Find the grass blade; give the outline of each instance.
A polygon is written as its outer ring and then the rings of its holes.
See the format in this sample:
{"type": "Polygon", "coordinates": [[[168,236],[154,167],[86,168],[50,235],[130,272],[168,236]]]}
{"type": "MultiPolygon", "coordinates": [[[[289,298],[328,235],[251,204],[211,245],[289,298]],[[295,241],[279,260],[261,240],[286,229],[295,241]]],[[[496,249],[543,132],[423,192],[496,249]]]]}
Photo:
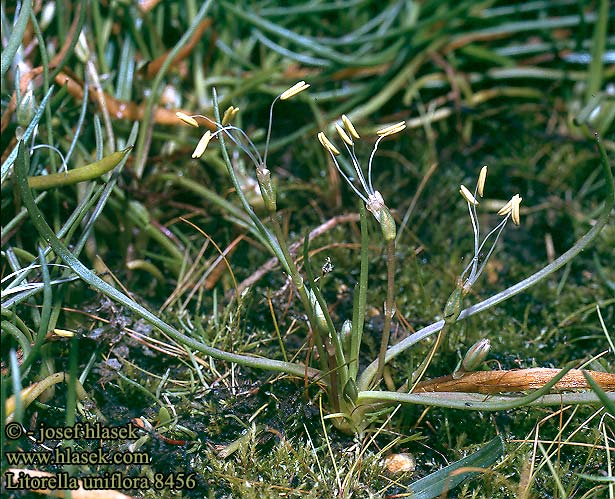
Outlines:
{"type": "Polygon", "coordinates": [[[431,499],[445,493],[458,485],[463,481],[481,470],[476,468],[486,468],[492,464],[503,455],[504,449],[502,439],[498,436],[490,441],[478,451],[452,464],[413,483],[407,490],[412,493],[412,499],[431,499]]]}

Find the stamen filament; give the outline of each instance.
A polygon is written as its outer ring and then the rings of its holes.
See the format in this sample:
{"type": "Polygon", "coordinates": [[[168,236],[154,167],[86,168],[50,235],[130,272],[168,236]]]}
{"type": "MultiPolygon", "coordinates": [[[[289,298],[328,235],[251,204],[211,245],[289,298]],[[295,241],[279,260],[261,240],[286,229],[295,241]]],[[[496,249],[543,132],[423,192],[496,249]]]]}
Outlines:
{"type": "MultiPolygon", "coordinates": [[[[373,194],[374,190],[372,183],[372,168],[373,160],[378,148],[379,144],[384,138],[387,135],[381,135],[376,141],[373,148],[368,161],[368,175],[367,175],[369,183],[369,187],[368,192],[373,194]]],[[[405,128],[405,123],[404,126],[405,128]]]]}
{"type": "MultiPolygon", "coordinates": [[[[352,181],[343,170],[339,164],[334,154],[329,150],[329,151],[338,171],[342,176],[353,191],[365,204],[369,203],[368,199],[358,190],[352,181]]],[[[357,170],[362,177],[362,173],[360,173],[360,169],[357,170]]]]}
{"type": "Polygon", "coordinates": [[[279,97],[278,95],[273,101],[270,107],[269,114],[269,119],[267,133],[265,146],[262,165],[265,167],[267,166],[266,162],[270,140],[272,126],[273,110],[274,106],[279,97]]]}

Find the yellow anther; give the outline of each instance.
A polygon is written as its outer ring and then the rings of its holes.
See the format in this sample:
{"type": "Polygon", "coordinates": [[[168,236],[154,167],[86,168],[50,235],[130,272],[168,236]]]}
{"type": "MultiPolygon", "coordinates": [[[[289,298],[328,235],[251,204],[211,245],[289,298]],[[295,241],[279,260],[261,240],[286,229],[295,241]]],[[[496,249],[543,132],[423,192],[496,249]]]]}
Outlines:
{"type": "Polygon", "coordinates": [[[75,336],[75,333],[72,331],[61,329],[55,328],[54,330],[53,328],[53,333],[58,336],[63,337],[69,338],[75,336]]]}
{"type": "Polygon", "coordinates": [[[359,139],[360,137],[354,126],[351,121],[346,115],[342,115],[342,121],[346,129],[350,134],[350,135],[356,139],[359,139]]]}
{"type": "Polygon", "coordinates": [[[193,117],[186,114],[182,112],[176,112],[176,117],[185,123],[194,127],[198,128],[199,126],[198,122],[193,117]]]}
{"type": "Polygon", "coordinates": [[[280,100],[286,100],[309,88],[309,84],[305,83],[305,81],[300,81],[285,91],[280,95],[280,100]]]}
{"type": "Polygon", "coordinates": [[[511,200],[511,216],[512,220],[515,225],[520,225],[520,204],[522,199],[519,194],[515,194],[511,200]]]}
{"type": "Polygon", "coordinates": [[[504,216],[508,215],[511,211],[512,207],[512,200],[510,200],[496,213],[499,215],[504,216]]]}
{"type": "Polygon", "coordinates": [[[459,191],[464,198],[467,202],[476,206],[480,203],[475,199],[475,198],[471,192],[463,185],[461,185],[459,191]]]}
{"type": "Polygon", "coordinates": [[[192,158],[200,158],[203,154],[207,147],[210,141],[212,136],[211,131],[207,130],[198,143],[192,155],[192,158]]]}
{"type": "Polygon", "coordinates": [[[337,132],[340,137],[344,142],[350,146],[353,146],[353,142],[346,132],[344,130],[340,125],[336,123],[335,126],[337,132]]]}
{"type": "Polygon", "coordinates": [[[488,167],[486,165],[482,167],[482,168],[479,175],[478,182],[477,187],[478,185],[477,191],[480,197],[483,197],[484,187],[486,179],[488,167]]]}
{"type": "Polygon", "coordinates": [[[222,119],[221,124],[224,126],[228,125],[236,115],[240,109],[233,106],[230,106],[225,112],[222,119]]]}
{"type": "Polygon", "coordinates": [[[325,149],[334,155],[339,155],[340,153],[338,149],[333,145],[325,135],[324,132],[319,132],[317,136],[319,141],[325,149]]]}
{"type": "Polygon", "coordinates": [[[381,129],[376,132],[377,134],[378,135],[383,137],[395,134],[405,129],[406,125],[405,121],[402,121],[386,127],[381,129]]]}

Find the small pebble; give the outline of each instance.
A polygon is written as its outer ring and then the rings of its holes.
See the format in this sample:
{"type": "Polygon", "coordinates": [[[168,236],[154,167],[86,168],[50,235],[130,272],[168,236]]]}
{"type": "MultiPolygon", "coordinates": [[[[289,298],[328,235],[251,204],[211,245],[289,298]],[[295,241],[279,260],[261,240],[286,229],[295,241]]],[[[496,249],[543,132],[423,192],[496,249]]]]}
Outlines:
{"type": "Polygon", "coordinates": [[[384,465],[390,473],[400,473],[405,472],[414,471],[416,467],[416,463],[415,459],[411,454],[405,453],[399,453],[395,454],[391,454],[384,459],[384,465]]]}

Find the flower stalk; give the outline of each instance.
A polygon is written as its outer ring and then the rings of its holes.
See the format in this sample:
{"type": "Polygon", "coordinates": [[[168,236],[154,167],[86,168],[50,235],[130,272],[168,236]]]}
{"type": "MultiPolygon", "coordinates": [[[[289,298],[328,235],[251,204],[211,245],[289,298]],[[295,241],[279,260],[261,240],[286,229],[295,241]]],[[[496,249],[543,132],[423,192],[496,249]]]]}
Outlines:
{"type": "MultiPolygon", "coordinates": [[[[333,399],[337,401],[341,392],[340,383],[337,379],[336,359],[344,364],[342,351],[331,341],[337,337],[330,318],[327,322],[328,330],[324,335],[313,303],[310,299],[310,294],[292,256],[279,220],[275,196],[275,189],[266,161],[271,129],[274,103],[278,100],[287,100],[309,87],[305,82],[300,82],[275,98],[270,108],[270,118],[264,155],[261,157],[257,149],[243,130],[229,125],[222,125],[217,96],[214,88],[214,111],[218,129],[212,136],[218,136],[224,162],[232,182],[245,210],[249,215],[258,230],[267,241],[289,276],[298,294],[307,315],[318,353],[320,365],[323,373],[330,373],[331,380],[328,384],[334,395],[333,399]],[[258,180],[265,206],[270,216],[269,222],[271,230],[266,227],[253,211],[240,186],[224,142],[225,136],[241,148],[250,158],[255,166],[258,180]],[[242,140],[249,145],[244,147],[242,140]]],[[[321,312],[328,316],[326,304],[320,302],[321,312]]],[[[347,382],[343,369],[341,382],[347,382]]]]}
{"type": "MultiPolygon", "coordinates": [[[[406,127],[405,122],[400,122],[384,128],[377,131],[378,138],[374,145],[368,161],[367,175],[365,176],[356,155],[352,138],[359,139],[359,135],[351,121],[347,116],[343,115],[341,119],[343,127],[337,122],[335,128],[345,147],[350,157],[362,190],[356,187],[341,167],[336,157],[340,155],[340,151],[321,131],[318,135],[318,139],[330,156],[339,172],[353,191],[363,202],[379,223],[386,246],[387,282],[387,291],[384,306],[384,321],[378,359],[378,367],[376,376],[372,383],[378,384],[383,374],[385,363],[385,357],[390,338],[390,332],[395,311],[395,272],[396,260],[395,255],[396,223],[381,194],[373,188],[372,171],[373,160],[380,143],[384,138],[403,131],[406,127]]],[[[353,344],[356,350],[360,345],[360,336],[353,344]]]]}

